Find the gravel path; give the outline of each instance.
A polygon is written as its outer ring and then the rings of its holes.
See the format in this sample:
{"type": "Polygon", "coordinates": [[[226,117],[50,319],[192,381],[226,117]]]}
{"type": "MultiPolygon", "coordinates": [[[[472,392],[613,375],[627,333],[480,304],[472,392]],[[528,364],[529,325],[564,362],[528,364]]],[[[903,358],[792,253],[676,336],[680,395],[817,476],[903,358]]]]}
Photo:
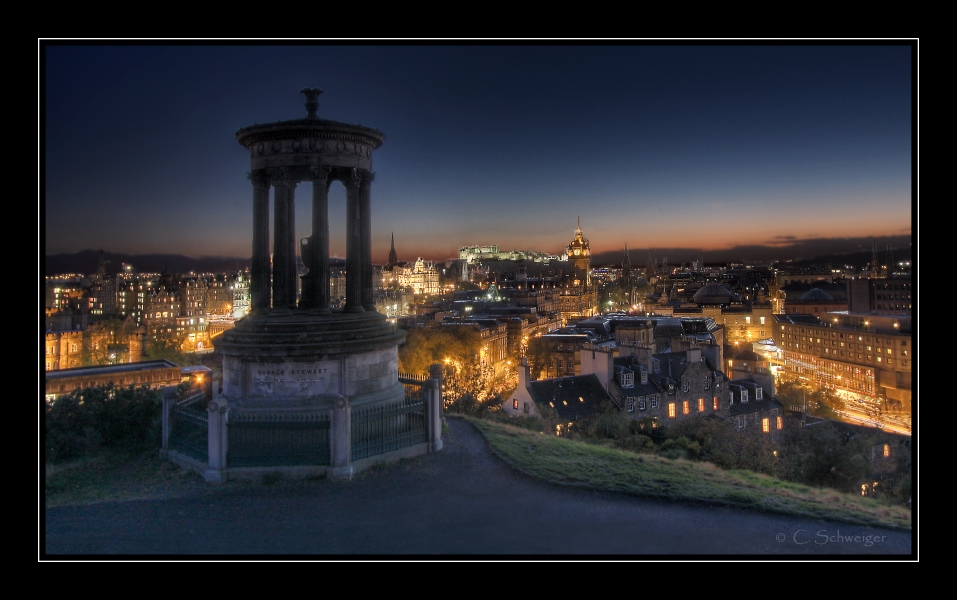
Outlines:
{"type": "Polygon", "coordinates": [[[452,418],[443,451],[361,473],[351,480],[281,481],[272,485],[227,483],[186,497],[102,503],[46,509],[40,528],[40,555],[42,559],[137,558],[266,558],[480,560],[515,558],[574,559],[720,558],[724,555],[755,558],[838,555],[914,559],[911,533],[750,512],[735,509],[642,499],[618,493],[590,491],[547,483],[516,473],[490,452],[484,438],[470,423],[452,418]]]}

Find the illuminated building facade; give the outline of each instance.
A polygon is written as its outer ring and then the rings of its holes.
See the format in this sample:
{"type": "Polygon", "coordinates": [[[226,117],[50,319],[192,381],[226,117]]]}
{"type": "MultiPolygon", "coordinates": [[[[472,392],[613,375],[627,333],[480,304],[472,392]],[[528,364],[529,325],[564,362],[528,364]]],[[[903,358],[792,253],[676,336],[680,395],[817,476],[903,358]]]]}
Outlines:
{"type": "Polygon", "coordinates": [[[871,405],[883,414],[911,415],[912,401],[912,370],[916,352],[911,333],[911,319],[909,315],[878,315],[870,313],[839,313],[827,314],[824,319],[808,315],[775,315],[775,343],[784,353],[784,377],[798,380],[816,389],[822,389],[838,395],[847,400],[854,400],[871,405]]]}
{"type": "Polygon", "coordinates": [[[420,257],[410,266],[397,266],[393,268],[393,274],[398,283],[401,288],[409,288],[416,294],[434,295],[440,293],[439,274],[435,267],[433,262],[424,260],[420,257]]]}

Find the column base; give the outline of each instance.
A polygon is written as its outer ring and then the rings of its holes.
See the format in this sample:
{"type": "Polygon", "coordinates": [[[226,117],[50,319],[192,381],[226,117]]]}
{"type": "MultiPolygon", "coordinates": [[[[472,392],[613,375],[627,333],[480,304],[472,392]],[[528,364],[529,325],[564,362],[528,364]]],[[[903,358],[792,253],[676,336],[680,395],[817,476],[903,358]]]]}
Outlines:
{"type": "Polygon", "coordinates": [[[331,479],[352,479],[354,472],[354,468],[350,465],[351,466],[337,467],[330,468],[328,472],[328,477],[331,479]]]}

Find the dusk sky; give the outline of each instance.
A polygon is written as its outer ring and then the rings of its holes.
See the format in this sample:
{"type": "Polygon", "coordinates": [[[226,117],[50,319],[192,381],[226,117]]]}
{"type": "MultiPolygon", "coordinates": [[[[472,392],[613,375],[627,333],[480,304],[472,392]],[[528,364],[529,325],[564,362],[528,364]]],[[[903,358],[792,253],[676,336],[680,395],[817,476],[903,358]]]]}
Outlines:
{"type": "MultiPolygon", "coordinates": [[[[400,260],[452,258],[462,246],[477,244],[558,253],[573,236],[578,217],[594,252],[636,248],[697,248],[707,252],[743,245],[778,245],[807,239],[910,235],[916,200],[912,195],[915,42],[811,43],[602,42],[441,44],[405,42],[186,44],[48,41],[39,46],[40,233],[47,255],[91,249],[113,252],[250,257],[253,209],[249,154],[236,140],[236,131],[249,125],[306,117],[302,87],[321,87],[318,117],[373,127],[385,133],[385,144],[373,153],[372,217],[374,262],[386,262],[392,232],[400,260]]],[[[336,182],[330,193],[331,253],[344,258],[345,190],[336,182]]],[[[301,183],[296,191],[297,239],[310,234],[310,183],[301,183]]]]}

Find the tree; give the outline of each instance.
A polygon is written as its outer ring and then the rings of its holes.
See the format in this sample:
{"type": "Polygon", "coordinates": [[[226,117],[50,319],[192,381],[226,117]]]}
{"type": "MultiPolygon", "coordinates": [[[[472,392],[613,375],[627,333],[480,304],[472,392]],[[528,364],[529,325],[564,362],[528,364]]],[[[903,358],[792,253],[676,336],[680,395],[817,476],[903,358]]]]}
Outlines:
{"type": "Polygon", "coordinates": [[[861,483],[866,480],[869,469],[869,448],[864,437],[842,433],[834,423],[826,421],[803,427],[796,423],[787,424],[779,437],[779,473],[782,478],[810,485],[829,487],[847,492],[857,492],[861,483]]]}
{"type": "Polygon", "coordinates": [[[51,462],[60,462],[84,456],[103,448],[130,451],[137,451],[152,447],[158,447],[161,433],[161,395],[159,391],[143,386],[139,388],[132,386],[122,388],[111,384],[78,389],[46,405],[45,422],[45,439],[46,459],[51,462]]]}
{"type": "Polygon", "coordinates": [[[146,355],[151,360],[166,360],[182,366],[198,364],[199,360],[196,354],[184,352],[187,339],[185,334],[179,334],[175,332],[161,331],[147,338],[146,345],[146,355]]]}
{"type": "Polygon", "coordinates": [[[480,353],[484,341],[476,328],[466,325],[449,325],[445,326],[417,327],[409,331],[405,343],[399,348],[399,372],[417,375],[428,375],[431,364],[443,364],[444,398],[447,406],[466,397],[484,405],[496,400],[498,395],[505,387],[509,374],[482,367],[480,353]]]}
{"type": "Polygon", "coordinates": [[[538,379],[548,366],[550,359],[550,344],[540,337],[536,337],[529,340],[526,356],[528,362],[530,374],[532,378],[538,379]]]}
{"type": "Polygon", "coordinates": [[[482,345],[481,336],[475,328],[466,326],[434,326],[430,327],[416,327],[408,331],[405,343],[399,348],[399,370],[404,373],[420,375],[428,375],[430,365],[438,363],[466,365],[478,361],[479,351],[482,345]]]}
{"type": "Polygon", "coordinates": [[[599,303],[600,307],[603,312],[610,310],[617,310],[624,306],[630,307],[629,298],[626,292],[619,283],[610,283],[602,287],[601,296],[599,303]]]}
{"type": "Polygon", "coordinates": [[[135,324],[131,317],[124,320],[113,318],[93,324],[84,332],[81,359],[81,366],[91,366],[111,364],[119,362],[128,362],[130,359],[129,355],[138,334],[135,324]]]}

